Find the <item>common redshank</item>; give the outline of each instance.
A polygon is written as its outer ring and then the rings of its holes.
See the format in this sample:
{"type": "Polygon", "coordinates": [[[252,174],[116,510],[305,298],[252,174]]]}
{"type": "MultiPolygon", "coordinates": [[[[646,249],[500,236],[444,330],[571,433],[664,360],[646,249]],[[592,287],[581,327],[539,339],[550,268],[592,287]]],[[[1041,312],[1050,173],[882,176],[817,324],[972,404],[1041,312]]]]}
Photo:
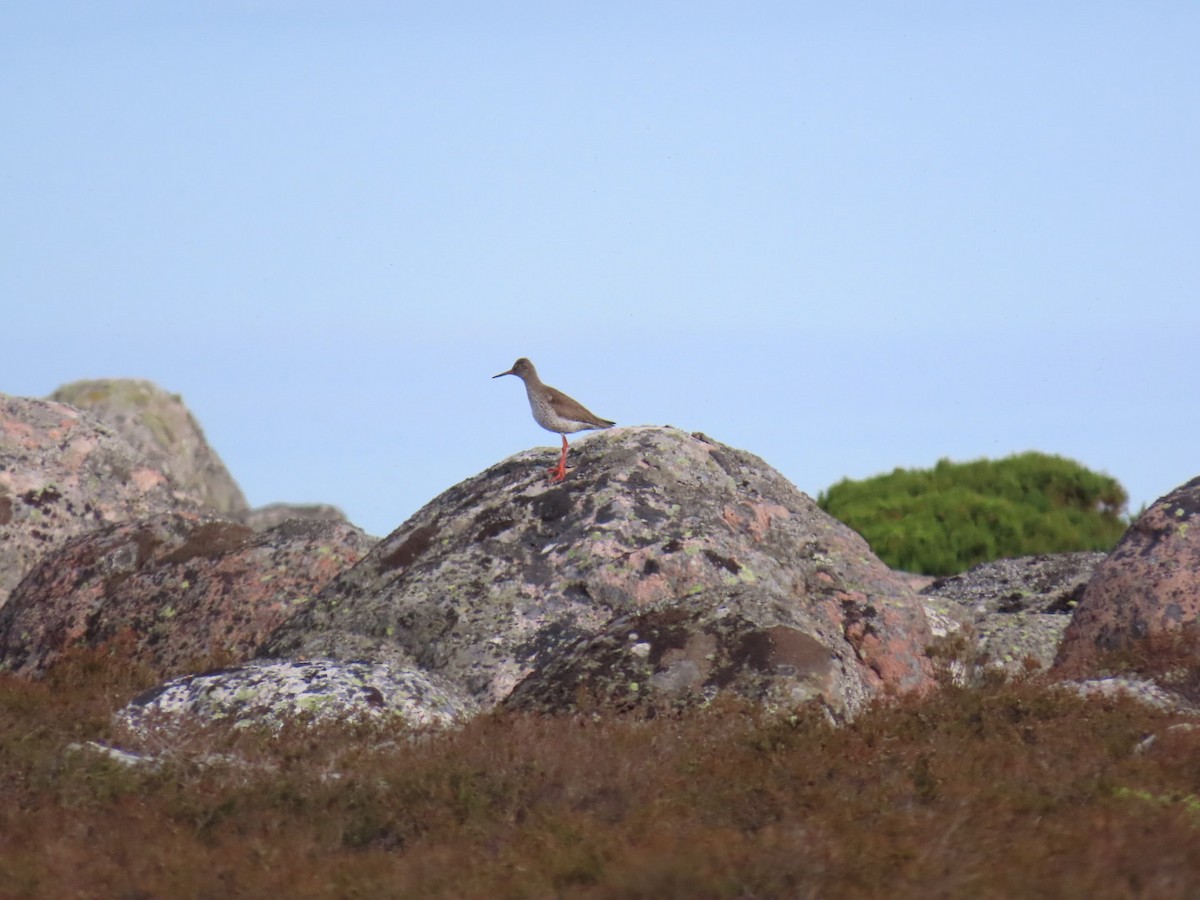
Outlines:
{"type": "Polygon", "coordinates": [[[552,482],[557,483],[563,481],[566,475],[566,460],[568,449],[566,434],[587,430],[610,428],[616,423],[593,414],[581,404],[556,389],[541,382],[534,366],[528,358],[519,358],[511,369],[492,377],[497,378],[507,375],[515,375],[524,382],[533,416],[539,425],[562,436],[562,451],[558,465],[549,469],[552,482]]]}

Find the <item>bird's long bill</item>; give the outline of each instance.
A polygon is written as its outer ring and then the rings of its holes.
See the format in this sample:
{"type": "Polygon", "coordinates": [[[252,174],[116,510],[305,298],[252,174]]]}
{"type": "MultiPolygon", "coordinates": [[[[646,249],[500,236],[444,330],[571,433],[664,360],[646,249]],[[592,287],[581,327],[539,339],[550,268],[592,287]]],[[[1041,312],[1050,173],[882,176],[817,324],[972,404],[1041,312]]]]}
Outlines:
{"type": "Polygon", "coordinates": [[[491,377],[496,378],[501,377],[506,375],[510,375],[515,374],[511,368],[510,370],[503,372],[491,377]]]}

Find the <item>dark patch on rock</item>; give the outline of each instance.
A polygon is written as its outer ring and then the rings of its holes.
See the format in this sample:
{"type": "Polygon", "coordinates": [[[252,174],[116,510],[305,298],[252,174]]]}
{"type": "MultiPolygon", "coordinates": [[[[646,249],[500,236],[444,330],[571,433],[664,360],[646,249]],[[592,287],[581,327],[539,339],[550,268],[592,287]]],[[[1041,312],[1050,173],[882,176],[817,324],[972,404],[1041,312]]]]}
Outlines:
{"type": "Polygon", "coordinates": [[[166,692],[169,686],[165,683],[149,689],[135,696],[126,707],[147,707],[151,705],[166,692]]]}
{"type": "Polygon", "coordinates": [[[382,571],[388,571],[408,568],[419,557],[429,549],[439,530],[432,524],[421,526],[415,529],[393,550],[382,557],[380,561],[380,567],[382,571]]]}
{"type": "Polygon", "coordinates": [[[605,524],[613,520],[616,516],[613,503],[609,502],[596,511],[595,520],[597,524],[605,524]]]}
{"type": "Polygon", "coordinates": [[[649,658],[653,664],[660,664],[670,651],[682,649],[686,646],[688,635],[687,623],[689,618],[688,614],[683,608],[672,608],[649,612],[627,620],[628,632],[650,643],[651,647],[649,658]]]}
{"type": "Polygon", "coordinates": [[[739,563],[731,558],[722,556],[706,548],[703,552],[707,560],[714,565],[724,569],[729,572],[736,575],[741,571],[742,567],[739,563]]]}
{"type": "Polygon", "coordinates": [[[553,657],[566,646],[579,639],[584,633],[567,622],[557,622],[547,626],[524,642],[516,646],[514,654],[518,662],[535,666],[553,657]]]}
{"type": "Polygon", "coordinates": [[[626,476],[623,483],[627,488],[635,492],[644,491],[653,488],[655,482],[651,478],[649,474],[640,470],[635,470],[626,476]]]}
{"type": "Polygon", "coordinates": [[[549,490],[535,499],[532,504],[533,509],[538,518],[544,522],[553,522],[561,519],[568,515],[571,511],[570,495],[568,489],[564,486],[555,489],[549,490]]]}
{"type": "Polygon", "coordinates": [[[36,491],[30,490],[21,495],[21,499],[29,506],[39,509],[46,509],[62,499],[62,494],[51,485],[36,491]]]}
{"type": "Polygon", "coordinates": [[[374,707],[384,707],[384,698],[382,692],[377,688],[373,686],[365,686],[362,690],[363,696],[368,705],[374,707]]]}
{"type": "Polygon", "coordinates": [[[719,450],[714,450],[709,453],[711,459],[729,476],[736,479],[740,476],[739,468],[731,462],[727,455],[719,450]]]}
{"type": "Polygon", "coordinates": [[[138,528],[133,535],[133,541],[136,552],[136,568],[140,569],[153,558],[156,550],[163,542],[154,532],[152,528],[138,528]]]}
{"type": "Polygon", "coordinates": [[[1015,613],[1023,611],[1025,608],[1024,598],[1018,593],[1012,593],[1000,599],[997,604],[997,612],[1002,613],[1015,613]]]}
{"type": "Polygon", "coordinates": [[[592,600],[591,594],[585,582],[574,582],[567,586],[565,592],[566,595],[573,598],[588,601],[592,600]]]}
{"type": "Polygon", "coordinates": [[[514,525],[514,520],[510,518],[497,518],[486,523],[478,532],[476,538],[477,541],[484,541],[495,537],[510,529],[514,525]]]}
{"type": "Polygon", "coordinates": [[[831,655],[828,648],[815,639],[793,628],[782,626],[774,626],[745,635],[731,653],[731,659],[736,665],[749,667],[761,673],[794,675],[800,673],[828,674],[831,664],[831,655]]]}
{"type": "Polygon", "coordinates": [[[1061,592],[1052,600],[1046,604],[1043,611],[1048,614],[1069,615],[1073,614],[1086,589],[1087,582],[1083,581],[1072,588],[1061,592]]]}
{"type": "MultiPolygon", "coordinates": [[[[240,548],[253,537],[254,533],[249,527],[235,523],[214,521],[205,523],[195,530],[184,544],[161,559],[163,565],[178,565],[197,558],[209,559],[218,557],[240,548]]],[[[140,551],[145,547],[146,535],[139,531],[135,539],[140,551]]]]}
{"type": "Polygon", "coordinates": [[[665,511],[657,508],[650,503],[640,500],[634,505],[634,515],[647,524],[652,526],[661,524],[670,520],[670,515],[665,511]]]}
{"type": "Polygon", "coordinates": [[[843,621],[848,626],[861,625],[869,631],[873,627],[872,622],[878,615],[878,610],[871,604],[848,599],[842,601],[841,605],[843,614],[843,621]]]}
{"type": "Polygon", "coordinates": [[[118,594],[122,585],[127,581],[131,573],[126,571],[123,571],[112,574],[104,579],[102,593],[105,598],[110,598],[118,594]]]}
{"type": "Polygon", "coordinates": [[[642,575],[647,576],[657,574],[661,571],[661,566],[655,559],[647,559],[644,563],[642,569],[642,575]]]}

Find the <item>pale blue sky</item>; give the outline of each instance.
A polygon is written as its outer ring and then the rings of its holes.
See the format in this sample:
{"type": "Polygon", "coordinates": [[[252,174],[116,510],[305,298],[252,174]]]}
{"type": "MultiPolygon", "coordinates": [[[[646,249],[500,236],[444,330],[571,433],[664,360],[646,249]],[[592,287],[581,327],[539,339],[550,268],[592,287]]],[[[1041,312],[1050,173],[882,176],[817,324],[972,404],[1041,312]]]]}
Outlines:
{"type": "Polygon", "coordinates": [[[0,392],[39,396],[80,377],[146,377],[183,396],[253,504],[283,500],[335,502],[368,531],[384,535],[445,488],[524,448],[558,443],[531,420],[519,381],[489,377],[529,355],[547,381],[621,424],[676,424],[759,454],[812,496],[842,477],[1034,449],[1066,455],[1119,478],[1139,506],[1200,473],[1196,343],[1200,328],[1200,6],[1193,2],[559,3],[0,2],[0,284],[4,329],[0,392]]]}

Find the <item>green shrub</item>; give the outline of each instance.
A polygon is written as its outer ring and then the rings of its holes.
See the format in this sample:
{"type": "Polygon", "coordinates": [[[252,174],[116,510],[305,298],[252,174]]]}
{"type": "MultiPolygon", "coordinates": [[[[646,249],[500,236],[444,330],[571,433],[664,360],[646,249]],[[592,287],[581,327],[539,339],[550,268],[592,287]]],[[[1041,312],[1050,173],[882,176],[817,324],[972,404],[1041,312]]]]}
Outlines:
{"type": "Polygon", "coordinates": [[[1128,494],[1114,478],[1091,471],[1071,460],[1033,451],[1000,459],[955,463],[942,458],[933,469],[895,469],[892,473],[858,481],[843,479],[818,496],[819,506],[863,535],[877,555],[893,568],[933,575],[954,574],[982,561],[1015,556],[1111,548],[1127,526],[1122,517],[1128,494]]]}

